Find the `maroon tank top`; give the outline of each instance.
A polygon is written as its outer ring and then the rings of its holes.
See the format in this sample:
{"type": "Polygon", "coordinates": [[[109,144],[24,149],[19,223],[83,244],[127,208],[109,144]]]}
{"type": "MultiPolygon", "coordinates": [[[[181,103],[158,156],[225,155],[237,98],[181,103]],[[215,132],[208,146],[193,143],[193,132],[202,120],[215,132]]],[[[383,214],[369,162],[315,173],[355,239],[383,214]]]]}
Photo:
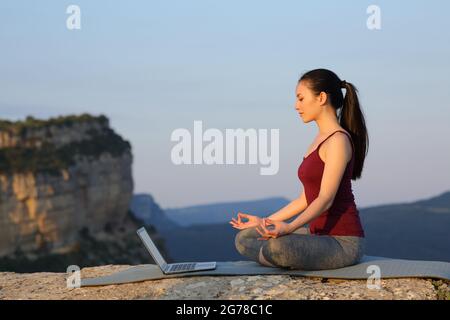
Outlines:
{"type": "Polygon", "coordinates": [[[354,148],[352,139],[346,131],[338,130],[331,134],[319,144],[317,148],[306,157],[303,157],[303,160],[298,169],[298,176],[304,187],[307,202],[308,206],[318,196],[325,164],[319,156],[319,149],[323,142],[335,133],[340,131],[346,134],[349,138],[352,144],[352,158],[348,163],[331,207],[309,223],[310,233],[320,235],[358,236],[363,237],[365,236],[354,199],[351,183],[354,161],[354,148]]]}

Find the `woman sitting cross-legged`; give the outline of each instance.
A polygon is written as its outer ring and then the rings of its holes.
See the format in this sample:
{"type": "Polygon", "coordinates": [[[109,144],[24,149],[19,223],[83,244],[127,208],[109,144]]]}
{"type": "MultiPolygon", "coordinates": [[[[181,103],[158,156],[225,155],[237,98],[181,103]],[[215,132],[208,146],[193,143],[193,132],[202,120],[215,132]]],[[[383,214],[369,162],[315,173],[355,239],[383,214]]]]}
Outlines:
{"type": "Polygon", "coordinates": [[[340,268],[358,263],[364,254],[365,246],[365,237],[352,191],[351,180],[360,179],[368,146],[368,136],[363,115],[359,104],[356,88],[350,83],[340,79],[334,72],[324,69],[317,69],[305,73],[298,82],[296,88],[296,109],[305,123],[315,121],[319,131],[298,169],[298,176],[303,186],[303,191],[299,197],[267,218],[241,213],[229,222],[233,227],[240,230],[235,239],[236,248],[241,254],[266,266],[306,270],[319,270],[340,268]],[[295,216],[299,216],[289,223],[284,221],[295,216]],[[342,89],[347,90],[344,98],[342,89]]]}

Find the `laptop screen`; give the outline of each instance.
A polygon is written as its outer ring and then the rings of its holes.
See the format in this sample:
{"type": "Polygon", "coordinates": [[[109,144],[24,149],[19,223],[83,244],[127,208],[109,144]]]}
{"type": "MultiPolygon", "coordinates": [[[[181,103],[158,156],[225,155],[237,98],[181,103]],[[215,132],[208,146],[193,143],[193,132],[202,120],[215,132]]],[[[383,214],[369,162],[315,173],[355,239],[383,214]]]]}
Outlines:
{"type": "Polygon", "coordinates": [[[137,232],[139,236],[143,242],[145,246],[152,256],[161,267],[165,267],[167,264],[166,262],[153,242],[144,227],[141,227],[137,232]]]}

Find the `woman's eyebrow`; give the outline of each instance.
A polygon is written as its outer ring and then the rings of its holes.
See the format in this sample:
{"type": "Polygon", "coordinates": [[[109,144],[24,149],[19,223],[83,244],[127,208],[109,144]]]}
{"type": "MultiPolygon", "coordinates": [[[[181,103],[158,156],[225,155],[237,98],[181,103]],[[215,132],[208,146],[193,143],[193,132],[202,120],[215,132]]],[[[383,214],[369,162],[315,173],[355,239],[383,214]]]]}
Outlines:
{"type": "Polygon", "coordinates": [[[298,96],[302,94],[299,93],[295,96],[298,97],[300,97],[298,96]]]}

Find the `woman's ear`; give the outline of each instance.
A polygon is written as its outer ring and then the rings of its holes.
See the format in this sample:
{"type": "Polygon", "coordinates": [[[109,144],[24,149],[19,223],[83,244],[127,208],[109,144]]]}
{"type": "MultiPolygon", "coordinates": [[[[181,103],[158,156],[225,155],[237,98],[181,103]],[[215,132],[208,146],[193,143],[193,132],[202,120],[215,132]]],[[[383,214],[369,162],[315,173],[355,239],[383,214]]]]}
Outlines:
{"type": "Polygon", "coordinates": [[[325,105],[327,102],[328,95],[327,93],[322,91],[318,96],[319,104],[321,105],[325,105]]]}

